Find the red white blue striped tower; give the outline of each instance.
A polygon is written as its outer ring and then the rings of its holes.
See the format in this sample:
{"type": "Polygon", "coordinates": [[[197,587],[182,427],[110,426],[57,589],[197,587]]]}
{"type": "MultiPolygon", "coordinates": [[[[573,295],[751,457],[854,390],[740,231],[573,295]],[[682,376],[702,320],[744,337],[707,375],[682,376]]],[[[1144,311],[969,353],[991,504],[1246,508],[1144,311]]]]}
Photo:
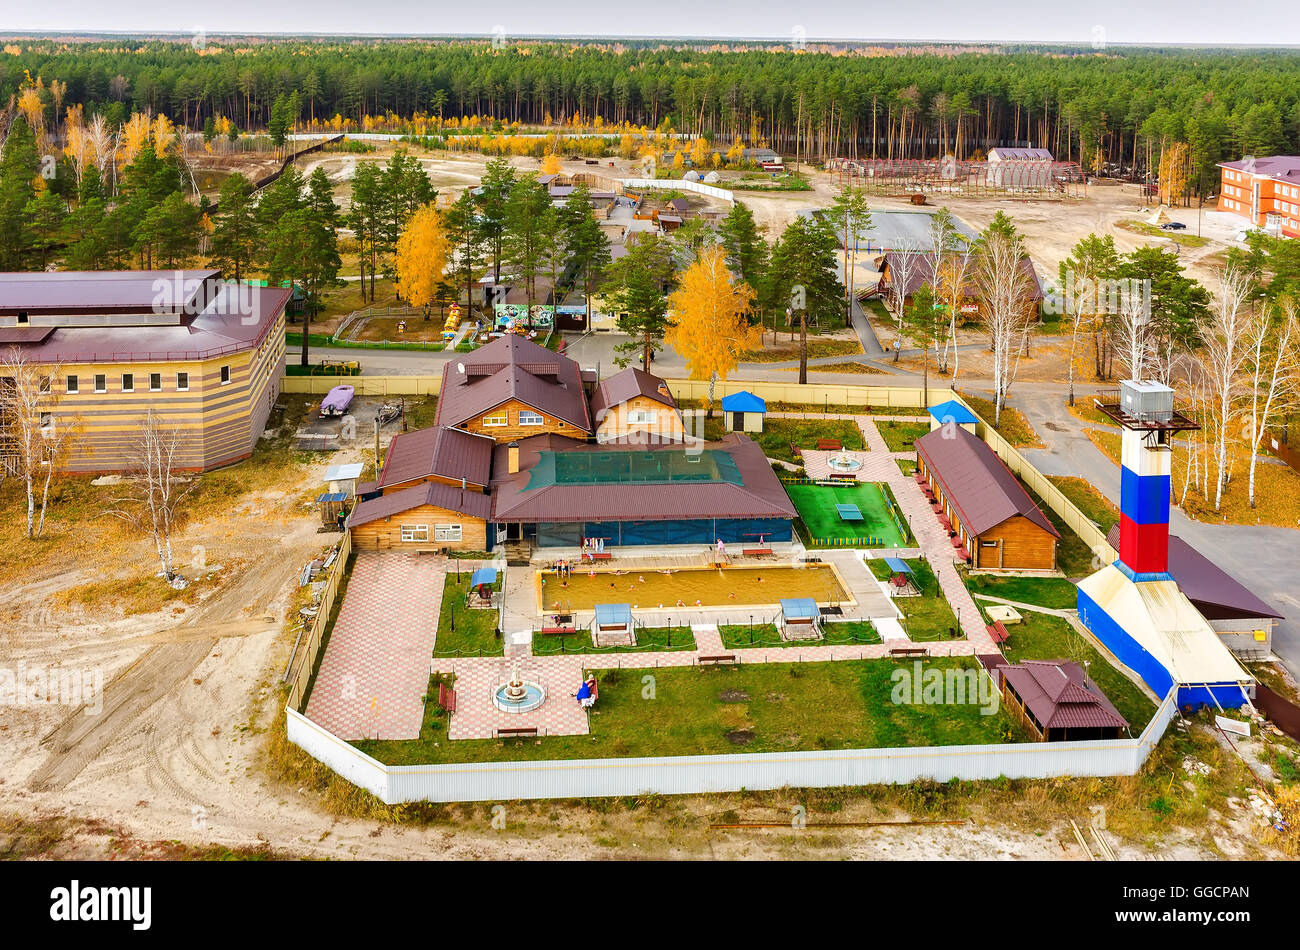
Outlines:
{"type": "Polygon", "coordinates": [[[1196,425],[1175,412],[1173,390],[1161,383],[1124,381],[1121,385],[1119,406],[1112,416],[1122,427],[1121,448],[1120,565],[1135,580],[1167,579],[1171,485],[1171,435],[1196,425]]]}

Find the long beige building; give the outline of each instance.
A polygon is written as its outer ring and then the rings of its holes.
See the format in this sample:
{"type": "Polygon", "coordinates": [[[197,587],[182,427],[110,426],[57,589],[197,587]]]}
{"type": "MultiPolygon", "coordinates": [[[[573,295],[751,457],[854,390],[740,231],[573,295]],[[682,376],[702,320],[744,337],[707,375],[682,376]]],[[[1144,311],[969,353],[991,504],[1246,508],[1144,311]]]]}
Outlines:
{"type": "Polygon", "coordinates": [[[0,352],[16,348],[28,362],[48,370],[51,395],[41,425],[77,429],[65,466],[69,471],[91,473],[124,471],[133,467],[134,450],[146,412],[153,408],[166,425],[178,427],[183,437],[179,468],[201,471],[249,457],[280,391],[285,361],[284,314],[290,291],[225,282],[219,270],[0,273],[0,352]]]}

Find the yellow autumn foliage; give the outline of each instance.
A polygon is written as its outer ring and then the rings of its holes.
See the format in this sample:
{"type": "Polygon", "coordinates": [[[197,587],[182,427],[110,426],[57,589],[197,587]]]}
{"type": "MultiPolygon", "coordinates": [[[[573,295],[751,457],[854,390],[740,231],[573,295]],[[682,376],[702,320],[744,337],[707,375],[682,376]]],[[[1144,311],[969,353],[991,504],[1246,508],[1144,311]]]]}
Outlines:
{"type": "Polygon", "coordinates": [[[448,243],[440,214],[433,204],[426,204],[414,213],[397,242],[395,260],[397,294],[413,307],[428,307],[435,300],[438,287],[442,283],[448,256],[448,243]]]}
{"type": "Polygon", "coordinates": [[[683,355],[692,379],[726,378],[737,366],[741,355],[760,346],[762,328],[749,324],[748,315],[755,293],[747,283],[733,282],[721,247],[702,248],[695,262],[681,274],[677,290],[669,297],[670,325],[665,336],[666,343],[683,355]]]}

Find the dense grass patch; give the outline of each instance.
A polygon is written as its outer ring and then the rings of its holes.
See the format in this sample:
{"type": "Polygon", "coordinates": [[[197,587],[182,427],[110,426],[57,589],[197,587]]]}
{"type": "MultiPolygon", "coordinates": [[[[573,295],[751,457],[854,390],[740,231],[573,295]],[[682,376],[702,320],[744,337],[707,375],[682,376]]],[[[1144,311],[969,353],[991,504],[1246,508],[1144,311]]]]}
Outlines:
{"type": "MultiPolygon", "coordinates": [[[[962,635],[958,620],[951,607],[943,596],[936,577],[925,558],[913,558],[904,560],[913,570],[912,581],[920,592],[919,596],[894,598],[894,603],[903,613],[902,627],[912,641],[933,641],[950,639],[949,630],[953,630],[959,639],[962,635]]],[[[876,578],[887,581],[892,575],[892,571],[882,559],[869,559],[865,563],[876,578]]]]}
{"type": "Polygon", "coordinates": [[[797,448],[815,449],[819,439],[838,439],[845,450],[861,450],[865,448],[865,441],[861,431],[852,420],[819,419],[812,420],[790,419],[774,419],[769,416],[765,421],[763,432],[754,435],[767,457],[792,462],[797,461],[790,447],[792,442],[797,448]]]}
{"type": "MultiPolygon", "coordinates": [[[[466,601],[471,574],[461,570],[458,585],[455,572],[446,575],[434,652],[438,656],[475,655],[503,655],[503,639],[497,632],[498,611],[494,609],[468,607],[466,601]]],[[[493,591],[499,591],[501,582],[499,578],[492,586],[493,591]]]]}
{"type": "Polygon", "coordinates": [[[1112,526],[1119,521],[1119,509],[1115,506],[1087,480],[1070,476],[1049,476],[1049,480],[1086,516],[1098,525],[1103,533],[1108,532],[1112,526]]]}
{"type": "Polygon", "coordinates": [[[876,423],[877,429],[886,443],[891,452],[912,451],[914,440],[923,436],[930,431],[929,423],[889,420],[876,423]]]}
{"type": "Polygon", "coordinates": [[[1077,601],[1077,586],[1067,579],[1051,577],[1012,577],[983,574],[967,574],[962,571],[967,586],[973,593],[984,594],[1055,609],[1074,609],[1077,601]]]}
{"type": "MultiPolygon", "coordinates": [[[[426,716],[419,739],[406,741],[362,741],[356,747],[387,764],[401,764],[768,752],[829,749],[995,743],[1024,737],[1020,729],[1003,710],[986,717],[976,704],[931,705],[893,702],[894,670],[916,671],[912,662],[875,660],[785,664],[748,664],[735,667],[599,670],[600,700],[591,712],[591,735],[518,740],[447,740],[447,719],[435,703],[426,703],[426,716]]],[[[974,669],[973,658],[930,658],[921,665],[922,670],[974,669]]],[[[572,702],[557,685],[547,702],[572,702]]]]}
{"type": "Polygon", "coordinates": [[[585,630],[579,630],[571,635],[533,634],[532,651],[534,655],[579,654],[604,654],[646,652],[690,651],[697,649],[693,633],[689,626],[675,625],[671,628],[662,627],[637,629],[635,646],[593,646],[590,633],[585,630]]]}
{"type": "Polygon", "coordinates": [[[719,626],[719,631],[724,647],[729,650],[752,648],[780,648],[801,647],[813,650],[823,646],[838,645],[873,644],[881,642],[881,638],[870,621],[841,621],[823,623],[823,639],[810,641],[783,640],[776,625],[771,623],[755,624],[752,629],[745,624],[719,626]]]}

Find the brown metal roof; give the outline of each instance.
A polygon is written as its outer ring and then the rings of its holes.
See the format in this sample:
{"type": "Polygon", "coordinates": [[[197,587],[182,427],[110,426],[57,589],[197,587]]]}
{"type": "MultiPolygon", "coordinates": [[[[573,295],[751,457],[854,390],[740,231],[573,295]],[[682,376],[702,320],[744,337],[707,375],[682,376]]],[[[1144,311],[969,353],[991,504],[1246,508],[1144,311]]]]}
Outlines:
{"type": "MultiPolygon", "coordinates": [[[[160,305],[158,285],[161,281],[170,288],[179,286],[196,292],[203,281],[220,278],[220,270],[183,271],[77,271],[0,273],[0,312],[26,311],[43,314],[93,311],[135,313],[155,313],[160,305]]],[[[168,298],[168,313],[184,306],[186,300],[168,298]]]]}
{"type": "Polygon", "coordinates": [[[487,520],[491,517],[491,498],[481,493],[436,482],[429,482],[360,503],[354,508],[348,520],[348,527],[355,527],[398,514],[425,505],[431,505],[464,514],[470,517],[487,520]]]}
{"type": "Polygon", "coordinates": [[[433,475],[463,480],[470,484],[486,487],[490,480],[493,439],[453,428],[437,426],[396,435],[391,441],[377,484],[380,489],[433,475]]]}
{"type": "MultiPolygon", "coordinates": [[[[1169,539],[1168,558],[1168,571],[1180,589],[1207,620],[1270,618],[1282,620],[1282,615],[1235,579],[1179,537],[1171,535],[1169,539]]],[[[1114,549],[1119,550],[1120,526],[1116,523],[1108,533],[1108,541],[1114,549]]]]}
{"type": "Polygon", "coordinates": [[[436,416],[437,425],[454,426],[481,415],[511,399],[516,399],[541,413],[567,422],[589,433],[592,428],[578,364],[517,334],[508,333],[474,351],[445,363],[436,416]]]}
{"type": "Polygon", "coordinates": [[[683,452],[682,445],[593,444],[548,434],[519,441],[519,473],[508,474],[508,446],[497,445],[492,493],[495,520],[525,522],[654,521],[720,518],[770,518],[793,519],[798,514],[759,445],[740,433],[730,433],[718,442],[701,444],[700,449],[726,452],[734,460],[741,483],[687,481],[672,483],[553,484],[530,489],[531,469],[538,464],[542,452],[616,453],[683,452]]]}
{"type": "Polygon", "coordinates": [[[1028,660],[1017,664],[1002,666],[997,669],[998,674],[1005,679],[1043,727],[1052,729],[1069,728],[1125,728],[1129,724],[1097,686],[1089,681],[1079,663],[1063,660],[1033,661],[1028,660]]]}
{"type": "Polygon", "coordinates": [[[960,426],[943,426],[917,439],[914,444],[918,455],[942,487],[947,500],[952,504],[968,534],[977,536],[1017,515],[1025,517],[1058,539],[1059,533],[992,449],[983,441],[960,426]]]}
{"type": "Polygon", "coordinates": [[[620,405],[637,396],[645,396],[656,400],[675,410],[676,405],[666,383],[661,379],[635,367],[630,367],[601,381],[592,394],[591,403],[591,412],[593,419],[602,412],[614,406],[620,405]]]}
{"type": "MultiPolygon", "coordinates": [[[[220,284],[218,292],[203,312],[185,322],[161,326],[109,326],[59,327],[36,342],[21,343],[27,360],[42,363],[88,363],[169,361],[206,359],[247,350],[260,344],[290,299],[291,290],[220,284]]],[[[89,295],[82,300],[90,310],[94,310],[93,299],[89,295]]],[[[83,285],[88,292],[102,284],[89,282],[83,285]]],[[[0,285],[0,297],[7,290],[0,285]]]]}

